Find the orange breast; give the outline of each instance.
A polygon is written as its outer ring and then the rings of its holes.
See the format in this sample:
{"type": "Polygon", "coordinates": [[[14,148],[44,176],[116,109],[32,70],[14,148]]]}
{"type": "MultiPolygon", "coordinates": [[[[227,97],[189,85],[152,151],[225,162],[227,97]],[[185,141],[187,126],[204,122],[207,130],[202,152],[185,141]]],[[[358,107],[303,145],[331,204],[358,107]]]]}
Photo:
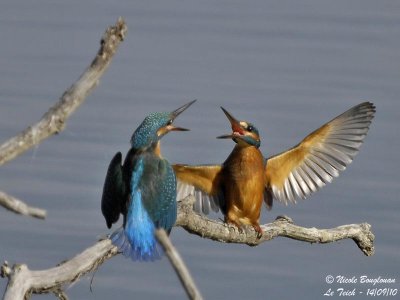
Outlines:
{"type": "Polygon", "coordinates": [[[244,224],[249,225],[254,225],[258,224],[263,199],[265,176],[265,169],[264,158],[259,150],[253,146],[247,147],[241,147],[237,145],[224,163],[223,168],[223,176],[224,197],[226,205],[225,210],[225,216],[228,222],[234,223],[238,225],[244,224]]]}

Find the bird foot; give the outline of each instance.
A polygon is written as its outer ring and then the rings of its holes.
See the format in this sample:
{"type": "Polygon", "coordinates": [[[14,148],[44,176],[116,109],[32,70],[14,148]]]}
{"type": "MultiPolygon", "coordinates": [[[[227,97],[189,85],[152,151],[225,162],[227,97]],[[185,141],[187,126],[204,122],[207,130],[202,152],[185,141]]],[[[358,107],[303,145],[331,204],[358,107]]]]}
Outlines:
{"type": "Polygon", "coordinates": [[[238,230],[238,232],[242,234],[244,231],[241,225],[235,222],[236,221],[229,220],[225,220],[225,223],[232,227],[233,227],[233,228],[238,230]]]}
{"type": "Polygon", "coordinates": [[[254,224],[256,225],[252,225],[253,229],[255,230],[257,235],[257,239],[260,239],[262,237],[263,233],[263,232],[259,224],[254,224]]]}
{"type": "MultiPolygon", "coordinates": [[[[239,233],[244,233],[245,231],[242,224],[239,224],[234,221],[230,220],[225,220],[226,223],[231,226],[238,230],[239,233]]],[[[263,232],[259,224],[254,224],[256,225],[251,225],[251,226],[254,230],[256,232],[257,238],[258,239],[262,238],[263,232]]]]}

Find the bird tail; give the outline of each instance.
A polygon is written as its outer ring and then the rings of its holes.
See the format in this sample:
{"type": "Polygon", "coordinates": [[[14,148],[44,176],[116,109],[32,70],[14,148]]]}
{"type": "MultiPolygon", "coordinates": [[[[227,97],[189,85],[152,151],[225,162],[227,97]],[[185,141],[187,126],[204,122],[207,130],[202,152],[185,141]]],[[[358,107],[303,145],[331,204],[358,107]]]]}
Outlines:
{"type": "Polygon", "coordinates": [[[155,239],[154,234],[152,239],[145,241],[131,241],[126,231],[122,226],[112,234],[110,238],[112,242],[125,257],[129,257],[134,261],[154,261],[160,259],[164,253],[162,248],[155,239]]]}
{"type": "Polygon", "coordinates": [[[141,190],[132,190],[132,199],[130,207],[129,207],[124,228],[122,227],[112,234],[111,239],[114,245],[116,245],[125,257],[129,257],[134,261],[153,261],[161,258],[163,252],[155,237],[154,230],[155,232],[155,226],[144,207],[141,200],[141,190]]]}
{"type": "Polygon", "coordinates": [[[119,229],[111,235],[111,239],[114,245],[116,245],[125,257],[129,257],[135,261],[153,261],[161,258],[163,252],[157,241],[154,234],[155,226],[151,218],[142,202],[142,194],[140,188],[138,187],[140,179],[144,171],[143,161],[141,158],[135,167],[131,180],[131,200],[125,220],[126,222],[124,227],[119,229]]]}

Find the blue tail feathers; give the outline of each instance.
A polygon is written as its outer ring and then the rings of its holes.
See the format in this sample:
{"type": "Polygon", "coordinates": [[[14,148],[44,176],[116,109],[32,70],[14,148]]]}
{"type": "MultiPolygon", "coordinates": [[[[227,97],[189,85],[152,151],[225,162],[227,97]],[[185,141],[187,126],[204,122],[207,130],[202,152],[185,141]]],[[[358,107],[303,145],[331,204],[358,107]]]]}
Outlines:
{"type": "Polygon", "coordinates": [[[123,227],[121,227],[112,234],[110,238],[112,242],[126,258],[130,257],[134,261],[153,261],[161,258],[164,252],[161,247],[155,239],[153,244],[149,245],[142,246],[144,245],[132,245],[123,227]]]}
{"type": "Polygon", "coordinates": [[[112,241],[125,256],[130,258],[135,261],[152,261],[161,258],[163,252],[157,242],[154,234],[155,226],[142,203],[142,196],[141,191],[138,186],[140,180],[143,173],[143,160],[140,159],[137,163],[131,179],[131,202],[127,214],[125,227],[119,229],[112,234],[111,239],[112,241]]]}
{"type": "Polygon", "coordinates": [[[132,193],[132,202],[129,208],[125,228],[120,228],[114,232],[111,236],[112,243],[127,257],[129,257],[135,261],[153,261],[161,258],[163,252],[161,247],[156,240],[154,233],[155,227],[147,212],[142,205],[140,190],[137,190],[132,193]]]}

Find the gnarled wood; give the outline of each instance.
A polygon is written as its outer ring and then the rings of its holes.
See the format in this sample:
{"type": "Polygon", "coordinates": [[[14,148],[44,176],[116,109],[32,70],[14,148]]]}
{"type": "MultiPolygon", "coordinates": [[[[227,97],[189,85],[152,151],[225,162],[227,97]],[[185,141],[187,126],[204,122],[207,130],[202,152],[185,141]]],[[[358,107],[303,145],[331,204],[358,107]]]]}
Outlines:
{"type": "Polygon", "coordinates": [[[64,93],[59,101],[45,113],[41,120],[35,124],[28,127],[19,134],[0,145],[0,165],[4,164],[45,139],[54,134],[58,133],[64,129],[66,120],[83,102],[87,96],[98,83],[98,81],[109,65],[120,44],[123,40],[127,31],[126,24],[121,17],[115,25],[108,28],[101,39],[101,46],[96,56],[92,62],[77,81],[67,90],[64,93]]]}
{"type": "Polygon", "coordinates": [[[357,245],[365,255],[370,256],[374,254],[374,236],[371,231],[371,227],[368,223],[345,225],[330,229],[305,228],[294,224],[290,218],[286,217],[279,217],[272,223],[261,225],[263,232],[262,236],[258,238],[256,233],[251,226],[247,227],[241,232],[234,226],[214,220],[208,219],[198,214],[193,211],[193,204],[195,200],[192,196],[178,202],[179,212],[176,226],[181,226],[187,231],[205,238],[227,243],[240,243],[255,246],[279,236],[311,243],[329,243],[345,239],[353,239],[357,245]]]}
{"type": "Polygon", "coordinates": [[[84,275],[94,270],[107,259],[117,254],[118,252],[116,247],[112,245],[110,240],[106,239],[98,242],[94,245],[71,259],[61,263],[56,267],[45,270],[33,271],[29,269],[27,265],[23,264],[20,265],[16,264],[11,269],[6,261],[1,268],[1,276],[9,278],[9,280],[3,300],[19,300],[28,299],[32,293],[39,294],[52,292],[58,295],[68,285],[78,280],[84,275]]]}
{"type": "Polygon", "coordinates": [[[34,217],[40,219],[45,219],[46,215],[46,210],[29,206],[27,204],[20,200],[1,191],[0,192],[0,205],[9,210],[15,213],[34,217]]]}
{"type": "MultiPolygon", "coordinates": [[[[16,157],[40,142],[52,135],[58,133],[64,129],[66,121],[71,114],[83,103],[87,96],[98,83],[99,80],[109,65],[120,44],[123,40],[127,31],[126,25],[123,19],[119,18],[116,24],[108,28],[101,39],[101,45],[96,56],[89,66],[75,83],[67,90],[64,93],[59,101],[45,113],[39,122],[28,127],[19,134],[0,145],[0,166],[16,157]]],[[[40,216],[44,218],[46,214],[43,210],[39,213],[38,209],[31,208],[21,201],[17,201],[12,197],[0,197],[0,204],[10,210],[22,214],[40,216]]]]}
{"type": "MultiPolygon", "coordinates": [[[[258,239],[256,233],[252,227],[246,228],[243,232],[239,232],[236,228],[218,221],[212,220],[196,213],[192,209],[195,198],[190,196],[178,202],[178,217],[176,226],[181,226],[190,233],[224,243],[240,243],[255,246],[279,236],[311,243],[328,243],[346,239],[353,239],[365,255],[369,256],[374,254],[374,236],[371,231],[371,227],[368,223],[345,225],[330,229],[305,228],[294,224],[289,217],[279,217],[272,223],[262,225],[263,235],[258,239]]],[[[98,242],[78,255],[54,268],[38,271],[30,271],[26,265],[15,265],[10,268],[5,262],[1,269],[1,276],[9,280],[3,300],[21,300],[33,293],[45,293],[49,292],[58,293],[67,285],[77,280],[82,276],[95,269],[106,260],[112,257],[118,253],[117,248],[111,244],[111,240],[107,239],[98,242]]]]}

